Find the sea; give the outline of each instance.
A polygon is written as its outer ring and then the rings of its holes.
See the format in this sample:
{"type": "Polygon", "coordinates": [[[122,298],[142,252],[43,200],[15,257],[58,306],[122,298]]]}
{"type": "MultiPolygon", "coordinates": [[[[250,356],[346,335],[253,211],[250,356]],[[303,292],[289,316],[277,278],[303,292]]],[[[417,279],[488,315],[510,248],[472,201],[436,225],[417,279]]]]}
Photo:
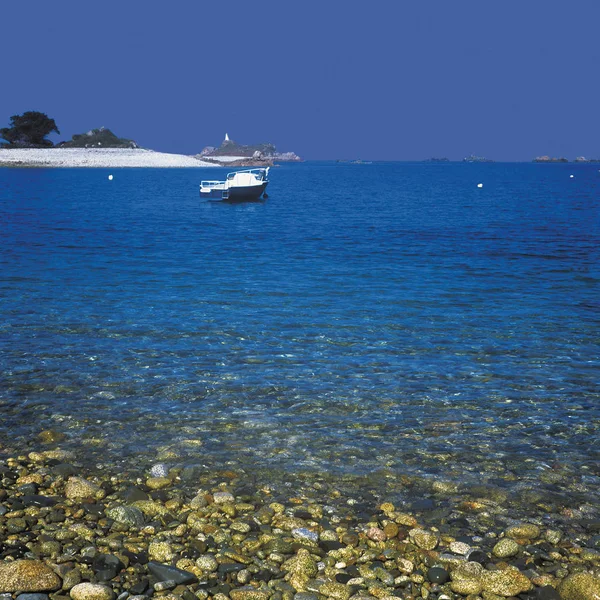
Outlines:
{"type": "Polygon", "coordinates": [[[271,168],[267,200],[236,204],[205,202],[199,198],[199,180],[222,178],[224,169],[0,169],[0,456],[43,449],[39,434],[47,429],[65,436],[59,447],[75,450],[81,463],[151,465],[158,461],[216,471],[238,469],[252,477],[288,481],[313,475],[347,482],[435,481],[580,493],[597,500],[600,480],[600,164],[572,164],[375,162],[371,164],[308,162],[271,168]]]}

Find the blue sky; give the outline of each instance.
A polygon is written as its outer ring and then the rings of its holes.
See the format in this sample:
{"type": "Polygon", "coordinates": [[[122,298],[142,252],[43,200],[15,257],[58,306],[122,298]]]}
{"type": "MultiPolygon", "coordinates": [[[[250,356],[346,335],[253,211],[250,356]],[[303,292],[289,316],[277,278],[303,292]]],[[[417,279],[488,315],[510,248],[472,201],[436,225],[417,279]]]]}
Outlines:
{"type": "Polygon", "coordinates": [[[369,0],[238,1],[174,0],[159,3],[142,0],[97,1],[65,0],[24,0],[2,3],[2,85],[0,89],[0,126],[6,126],[11,115],[37,109],[54,118],[62,134],[54,142],[102,125],[155,150],[193,154],[221,142],[226,132],[239,143],[273,142],[281,151],[291,150],[308,159],[357,158],[379,160],[407,160],[443,156],[458,160],[471,152],[500,160],[529,160],[537,155],[600,157],[600,0],[369,0]]]}

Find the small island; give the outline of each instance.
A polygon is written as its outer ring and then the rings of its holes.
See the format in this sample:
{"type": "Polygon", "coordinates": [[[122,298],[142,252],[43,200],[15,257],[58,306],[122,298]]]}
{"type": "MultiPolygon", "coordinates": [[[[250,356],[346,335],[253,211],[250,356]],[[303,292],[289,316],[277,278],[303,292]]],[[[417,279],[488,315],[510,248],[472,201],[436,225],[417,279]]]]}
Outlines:
{"type": "Polygon", "coordinates": [[[463,162],[472,163],[491,163],[495,162],[494,160],[486,158],[481,156],[477,156],[472,154],[464,158],[463,157],[463,162]]]}
{"type": "Polygon", "coordinates": [[[569,162],[567,158],[562,157],[558,158],[551,157],[547,155],[543,155],[543,156],[536,157],[533,161],[535,163],[567,163],[569,162]]]}
{"type": "Polygon", "coordinates": [[[220,166],[237,167],[262,167],[273,166],[275,161],[282,162],[300,162],[302,159],[293,152],[288,152],[280,153],[272,143],[261,143],[253,145],[242,145],[230,139],[227,132],[223,141],[219,147],[207,146],[196,157],[200,159],[220,166]]]}

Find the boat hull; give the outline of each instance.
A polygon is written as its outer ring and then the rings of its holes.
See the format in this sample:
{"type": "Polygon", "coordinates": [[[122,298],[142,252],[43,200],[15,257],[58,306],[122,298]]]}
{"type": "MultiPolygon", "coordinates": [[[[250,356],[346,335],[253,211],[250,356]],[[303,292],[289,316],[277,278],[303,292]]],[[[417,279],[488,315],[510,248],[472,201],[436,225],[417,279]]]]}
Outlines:
{"type": "Polygon", "coordinates": [[[210,190],[209,192],[200,191],[201,198],[212,201],[235,202],[242,202],[257,201],[264,193],[268,184],[268,180],[259,185],[245,186],[235,186],[226,190],[210,190]],[[224,195],[224,191],[229,193],[224,195]]]}

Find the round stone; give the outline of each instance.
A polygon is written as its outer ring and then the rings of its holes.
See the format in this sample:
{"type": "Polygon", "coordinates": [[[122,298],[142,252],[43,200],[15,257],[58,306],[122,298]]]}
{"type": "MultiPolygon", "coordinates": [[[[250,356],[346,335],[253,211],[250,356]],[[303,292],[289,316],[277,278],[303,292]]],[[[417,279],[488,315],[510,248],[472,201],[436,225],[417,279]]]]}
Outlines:
{"type": "Polygon", "coordinates": [[[533,587],[529,579],[515,567],[511,566],[503,570],[486,572],[484,577],[481,580],[484,592],[506,597],[512,597],[528,591],[533,587]]]}
{"type": "Polygon", "coordinates": [[[427,550],[431,550],[435,549],[438,543],[438,539],[437,535],[432,532],[421,529],[413,529],[408,533],[418,547],[427,550]]]}
{"type": "Polygon", "coordinates": [[[104,585],[85,582],[75,585],[70,591],[70,595],[73,600],[114,600],[114,594],[111,588],[104,585]]]}
{"type": "Polygon", "coordinates": [[[387,537],[384,531],[376,527],[372,527],[367,530],[366,534],[368,538],[374,541],[378,541],[382,542],[386,540],[387,537]]]}
{"type": "Polygon", "coordinates": [[[428,580],[432,583],[439,584],[443,584],[447,582],[450,577],[448,572],[444,568],[440,567],[433,567],[428,570],[427,575],[428,580]]]}
{"type": "Polygon", "coordinates": [[[153,465],[150,471],[151,476],[155,478],[167,477],[169,472],[169,467],[164,463],[158,463],[153,465]]]}
{"type": "Polygon", "coordinates": [[[175,555],[171,546],[172,545],[164,541],[160,542],[150,542],[148,549],[148,553],[151,559],[163,563],[168,563],[172,560],[175,555]]]}
{"type": "Polygon", "coordinates": [[[509,557],[514,556],[519,553],[520,545],[512,539],[508,538],[503,538],[495,545],[492,551],[493,555],[499,558],[505,558],[509,557]]]}
{"type": "Polygon", "coordinates": [[[505,533],[506,537],[513,538],[518,538],[535,539],[539,538],[541,533],[540,529],[537,525],[524,523],[509,527],[505,533]]]}
{"type": "Polygon", "coordinates": [[[80,477],[70,477],[65,486],[65,496],[70,499],[78,499],[89,498],[102,499],[105,494],[101,487],[94,483],[86,480],[80,477]]]}
{"type": "Polygon", "coordinates": [[[214,503],[217,504],[233,503],[235,500],[234,495],[229,492],[217,492],[213,494],[214,503]]]}
{"type": "Polygon", "coordinates": [[[597,600],[600,596],[600,578],[591,574],[586,572],[572,574],[562,581],[558,588],[558,592],[563,600],[597,600]]]}
{"type": "Polygon", "coordinates": [[[301,540],[306,540],[314,542],[317,542],[319,538],[318,533],[312,531],[306,528],[296,528],[291,531],[293,538],[301,540]]]}
{"type": "Polygon", "coordinates": [[[55,590],[59,588],[61,584],[59,577],[43,562],[35,560],[16,560],[11,562],[0,561],[0,593],[9,592],[35,592],[55,590]]]}
{"type": "Polygon", "coordinates": [[[165,477],[152,477],[147,479],[146,484],[149,488],[153,490],[157,490],[165,488],[171,485],[172,483],[170,479],[165,477]]]}
{"type": "Polygon", "coordinates": [[[199,557],[196,561],[196,565],[205,572],[212,572],[217,571],[218,565],[216,558],[211,554],[206,554],[199,557]]]}
{"type": "Polygon", "coordinates": [[[106,515],[111,519],[117,522],[122,523],[139,528],[144,525],[144,517],[142,512],[139,508],[130,506],[119,506],[106,510],[106,515]]]}
{"type": "Polygon", "coordinates": [[[465,556],[470,552],[471,548],[467,543],[455,541],[450,544],[449,548],[452,553],[465,556]]]}

